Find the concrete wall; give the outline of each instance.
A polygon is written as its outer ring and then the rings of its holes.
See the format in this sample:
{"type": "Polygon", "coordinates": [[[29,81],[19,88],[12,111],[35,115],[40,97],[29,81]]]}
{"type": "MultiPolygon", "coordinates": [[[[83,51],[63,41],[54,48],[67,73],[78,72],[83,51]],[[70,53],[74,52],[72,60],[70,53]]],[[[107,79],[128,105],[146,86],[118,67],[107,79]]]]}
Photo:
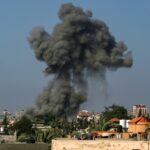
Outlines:
{"type": "Polygon", "coordinates": [[[52,140],[52,150],[150,150],[150,143],[149,145],[147,141],[136,141],[118,140],[80,140],[62,139],[55,139],[57,140],[52,140]]]}
{"type": "Polygon", "coordinates": [[[16,141],[16,136],[14,135],[0,135],[0,141],[5,140],[5,142],[11,142],[9,143],[14,142],[16,141]]]}
{"type": "Polygon", "coordinates": [[[0,144],[0,150],[48,150],[48,145],[46,144],[0,144]]]}

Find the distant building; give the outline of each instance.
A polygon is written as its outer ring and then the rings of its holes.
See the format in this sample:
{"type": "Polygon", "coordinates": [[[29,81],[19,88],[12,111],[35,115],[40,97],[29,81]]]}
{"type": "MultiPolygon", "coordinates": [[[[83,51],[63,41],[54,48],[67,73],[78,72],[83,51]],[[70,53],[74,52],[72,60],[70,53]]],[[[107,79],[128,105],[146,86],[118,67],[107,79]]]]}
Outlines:
{"type": "Polygon", "coordinates": [[[45,125],[41,123],[42,124],[38,123],[36,124],[32,124],[32,128],[34,129],[34,128],[38,129],[42,131],[46,131],[52,129],[52,127],[47,125],[45,125]]]}
{"type": "Polygon", "coordinates": [[[3,123],[4,115],[0,114],[0,133],[2,133],[4,129],[3,128],[3,123]]]}
{"type": "Polygon", "coordinates": [[[3,121],[5,116],[2,114],[0,114],[0,123],[1,125],[3,121]]]}
{"type": "Polygon", "coordinates": [[[4,115],[10,116],[12,114],[6,109],[3,110],[3,115],[6,116],[4,115]]]}
{"type": "Polygon", "coordinates": [[[89,121],[93,119],[94,115],[92,112],[88,112],[87,110],[83,110],[79,112],[78,111],[77,118],[78,119],[87,119],[87,121],[89,121]]]}
{"type": "Polygon", "coordinates": [[[146,105],[141,104],[139,105],[134,105],[132,109],[131,115],[135,117],[143,116],[147,117],[148,115],[148,107],[147,109],[146,105]]]}
{"type": "Polygon", "coordinates": [[[5,108],[5,111],[4,109],[2,113],[0,113],[0,133],[3,132],[4,128],[4,126],[3,122],[5,117],[7,118],[7,125],[9,126],[13,126],[13,125],[15,121],[15,116],[7,110],[5,108]]]}
{"type": "Polygon", "coordinates": [[[87,121],[95,120],[93,121],[97,122],[98,122],[98,121],[100,117],[100,113],[98,113],[90,112],[86,110],[81,110],[83,111],[79,111],[77,115],[77,119],[87,119],[87,121]]]}

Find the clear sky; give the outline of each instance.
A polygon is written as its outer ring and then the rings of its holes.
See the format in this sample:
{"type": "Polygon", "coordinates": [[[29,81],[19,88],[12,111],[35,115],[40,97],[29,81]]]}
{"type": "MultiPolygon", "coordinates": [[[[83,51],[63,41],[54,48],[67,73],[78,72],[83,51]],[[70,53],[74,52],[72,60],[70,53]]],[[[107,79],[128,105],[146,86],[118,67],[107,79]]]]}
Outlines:
{"type": "Polygon", "coordinates": [[[136,1],[126,0],[122,1],[118,0],[21,0],[1,0],[0,3],[0,72],[0,110],[7,109],[11,111],[19,110],[27,107],[33,105],[38,94],[47,84],[50,77],[45,77],[42,72],[45,68],[46,65],[36,60],[27,40],[30,31],[36,26],[43,26],[48,32],[52,31],[54,26],[58,21],[57,13],[62,3],[70,2],[85,9],[90,9],[93,13],[93,17],[104,21],[109,27],[110,32],[115,36],[117,41],[124,41],[128,47],[133,52],[134,64],[131,69],[119,69],[113,72],[109,71],[107,73],[107,100],[105,100],[104,96],[99,95],[95,95],[99,90],[99,86],[91,85],[94,97],[95,98],[83,106],[83,108],[89,107],[89,110],[100,111],[104,105],[109,105],[114,103],[122,105],[130,109],[133,104],[145,104],[150,108],[150,67],[148,67],[150,64],[150,18],[149,19],[150,11],[150,0],[140,0],[136,1]]]}

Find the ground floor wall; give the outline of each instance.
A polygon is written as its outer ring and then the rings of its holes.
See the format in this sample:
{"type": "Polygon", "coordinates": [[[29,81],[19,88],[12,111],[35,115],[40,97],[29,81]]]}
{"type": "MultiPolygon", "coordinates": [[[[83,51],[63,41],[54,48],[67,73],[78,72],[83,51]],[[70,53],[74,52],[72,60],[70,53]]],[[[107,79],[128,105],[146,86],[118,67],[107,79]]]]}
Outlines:
{"type": "Polygon", "coordinates": [[[0,150],[50,150],[48,148],[48,144],[0,144],[0,150]]]}
{"type": "Polygon", "coordinates": [[[9,143],[17,141],[16,140],[16,136],[14,135],[0,135],[0,142],[3,141],[7,142],[5,143],[9,142],[9,143]]]}
{"type": "Polygon", "coordinates": [[[146,130],[147,128],[148,130],[149,126],[148,124],[129,124],[128,132],[139,133],[144,133],[146,130]]]}
{"type": "Polygon", "coordinates": [[[57,140],[52,140],[52,150],[150,150],[150,143],[147,141],[139,141],[115,140],[79,140],[61,139],[55,139],[57,140]]]}

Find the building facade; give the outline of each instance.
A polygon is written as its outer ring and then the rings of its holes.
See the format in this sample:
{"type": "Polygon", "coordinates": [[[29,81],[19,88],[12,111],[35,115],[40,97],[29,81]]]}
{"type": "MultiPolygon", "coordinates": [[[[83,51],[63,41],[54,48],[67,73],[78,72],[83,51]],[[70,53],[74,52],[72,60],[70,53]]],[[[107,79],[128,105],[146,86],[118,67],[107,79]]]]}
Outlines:
{"type": "Polygon", "coordinates": [[[139,117],[142,116],[147,117],[148,115],[148,107],[147,109],[146,105],[138,104],[140,105],[135,105],[133,106],[131,115],[135,117],[139,117]]]}

